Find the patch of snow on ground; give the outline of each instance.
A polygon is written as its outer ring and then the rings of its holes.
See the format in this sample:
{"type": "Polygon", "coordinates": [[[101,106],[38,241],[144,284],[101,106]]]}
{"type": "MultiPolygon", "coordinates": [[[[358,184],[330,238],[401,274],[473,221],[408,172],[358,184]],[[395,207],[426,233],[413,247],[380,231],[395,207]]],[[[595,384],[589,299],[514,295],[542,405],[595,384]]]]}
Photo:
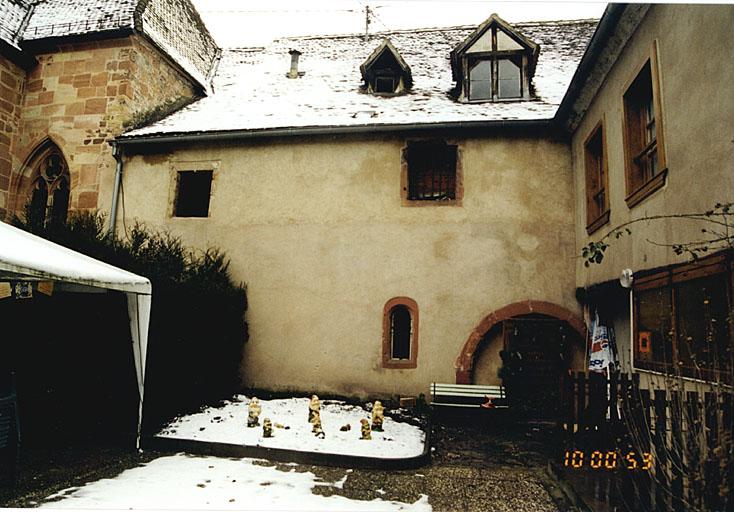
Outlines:
{"type": "Polygon", "coordinates": [[[228,402],[221,408],[208,408],[198,413],[179,418],[163,429],[158,436],[167,437],[305,451],[391,459],[419,456],[424,450],[425,434],[419,427],[385,417],[383,426],[384,432],[372,432],[372,440],[360,440],[360,419],[370,419],[370,414],[361,407],[349,405],[342,402],[326,401],[321,403],[321,417],[322,427],[326,435],[324,439],[315,437],[311,431],[312,425],[307,422],[309,398],[298,398],[261,400],[260,424],[266,418],[270,418],[273,424],[281,424],[290,428],[273,428],[273,438],[262,437],[262,427],[247,428],[247,422],[249,398],[241,397],[241,402],[228,402]],[[346,424],[352,425],[350,431],[340,431],[340,427],[346,424]]]}
{"type": "Polygon", "coordinates": [[[320,484],[312,472],[280,471],[272,467],[253,464],[253,459],[228,459],[212,457],[198,457],[178,454],[156,459],[141,467],[125,471],[115,478],[99,480],[79,488],[66,489],[48,498],[61,500],[43,504],[42,508],[73,509],[156,509],[169,510],[214,509],[299,511],[303,510],[338,511],[385,511],[428,512],[432,510],[426,496],[411,504],[376,499],[371,501],[352,500],[341,496],[326,497],[312,494],[313,487],[320,484]]]}

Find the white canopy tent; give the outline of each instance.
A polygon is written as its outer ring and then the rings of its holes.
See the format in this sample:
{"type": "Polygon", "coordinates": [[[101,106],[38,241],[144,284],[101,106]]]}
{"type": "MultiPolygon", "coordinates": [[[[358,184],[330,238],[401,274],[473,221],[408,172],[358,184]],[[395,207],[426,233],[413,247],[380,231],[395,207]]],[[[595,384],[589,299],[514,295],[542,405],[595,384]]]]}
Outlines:
{"type": "Polygon", "coordinates": [[[136,443],[136,447],[140,448],[140,440],[144,391],[144,383],[149,322],[150,316],[152,287],[148,279],[118,268],[59,245],[4,223],[0,221],[0,282],[15,281],[52,281],[56,283],[72,283],[74,291],[92,291],[96,289],[103,289],[120,291],[126,294],[139,396],[139,404],[136,443]]]}

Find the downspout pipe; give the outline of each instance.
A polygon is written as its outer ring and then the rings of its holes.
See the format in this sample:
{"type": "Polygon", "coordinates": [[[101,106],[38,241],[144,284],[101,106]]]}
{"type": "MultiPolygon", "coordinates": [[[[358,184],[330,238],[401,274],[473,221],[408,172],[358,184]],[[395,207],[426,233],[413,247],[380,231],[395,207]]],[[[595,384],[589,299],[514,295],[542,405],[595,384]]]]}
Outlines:
{"type": "Polygon", "coordinates": [[[109,223],[106,235],[113,235],[115,232],[117,214],[123,170],[122,147],[115,141],[111,141],[110,143],[112,147],[112,154],[116,161],[116,166],[115,177],[110,214],[109,223]]]}

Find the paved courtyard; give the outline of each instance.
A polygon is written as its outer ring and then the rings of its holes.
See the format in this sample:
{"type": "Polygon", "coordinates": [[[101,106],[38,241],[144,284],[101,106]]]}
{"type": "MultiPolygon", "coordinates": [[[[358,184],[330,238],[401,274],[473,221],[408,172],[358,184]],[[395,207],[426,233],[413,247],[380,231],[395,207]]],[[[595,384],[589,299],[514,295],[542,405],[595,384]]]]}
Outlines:
{"type": "MultiPolygon", "coordinates": [[[[425,499],[437,511],[551,511],[572,509],[564,498],[557,483],[546,470],[548,459],[554,457],[548,433],[541,428],[532,426],[492,425],[486,415],[480,422],[461,425],[433,424],[432,440],[434,449],[431,464],[420,469],[393,471],[339,468],[273,463],[257,460],[253,464],[270,467],[262,473],[273,474],[273,470],[284,473],[313,473],[316,484],[310,489],[314,495],[336,496],[363,501],[382,500],[410,505],[425,499]]],[[[72,450],[57,453],[45,466],[41,459],[27,461],[17,492],[0,491],[0,505],[30,507],[42,505],[47,497],[64,489],[115,476],[123,470],[169,454],[146,452],[139,455],[108,450],[100,452],[90,451],[83,453],[72,450]]],[[[348,501],[330,500],[338,504],[348,501]]]]}

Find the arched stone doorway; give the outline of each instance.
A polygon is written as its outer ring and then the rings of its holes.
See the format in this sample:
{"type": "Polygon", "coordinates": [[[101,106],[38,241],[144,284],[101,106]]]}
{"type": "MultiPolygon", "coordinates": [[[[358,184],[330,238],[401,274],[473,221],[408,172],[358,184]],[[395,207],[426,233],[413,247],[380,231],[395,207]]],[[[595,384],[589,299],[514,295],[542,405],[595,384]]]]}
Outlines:
{"type": "Polygon", "coordinates": [[[570,368],[583,369],[586,329],[582,320],[574,313],[560,306],[546,302],[529,300],[508,305],[487,315],[471,333],[456,360],[456,383],[497,384],[501,382],[507,386],[510,400],[527,411],[533,412],[532,416],[549,418],[557,413],[555,405],[560,401],[561,377],[570,368]]]}

